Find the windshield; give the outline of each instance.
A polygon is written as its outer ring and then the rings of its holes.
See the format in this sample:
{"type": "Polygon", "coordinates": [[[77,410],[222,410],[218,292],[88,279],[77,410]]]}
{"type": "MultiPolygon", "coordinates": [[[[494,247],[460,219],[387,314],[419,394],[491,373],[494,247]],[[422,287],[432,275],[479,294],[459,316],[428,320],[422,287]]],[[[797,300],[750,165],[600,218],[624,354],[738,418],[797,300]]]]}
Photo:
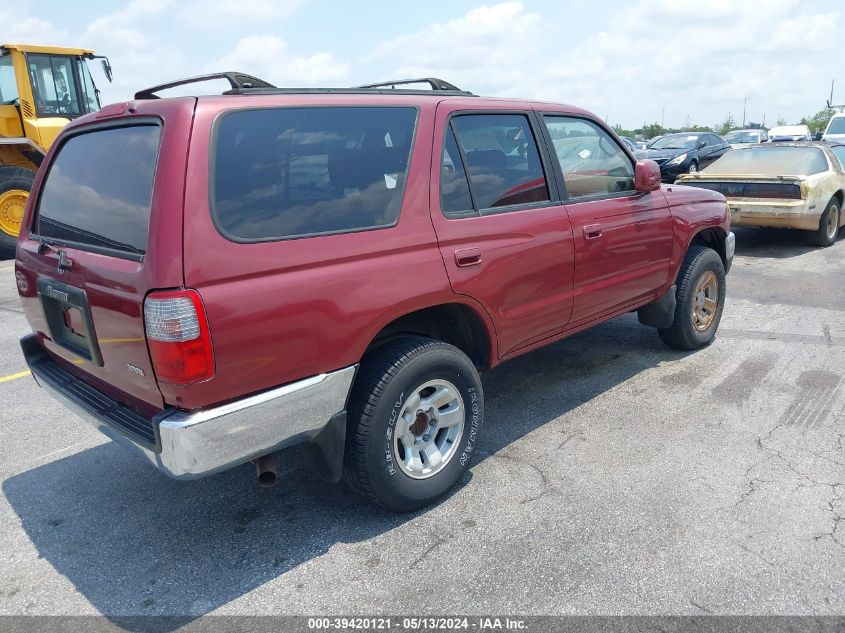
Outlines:
{"type": "Polygon", "coordinates": [[[727,134],[725,137],[726,142],[731,143],[757,143],[760,139],[760,133],[755,131],[734,131],[727,134]]]}
{"type": "Polygon", "coordinates": [[[698,135],[678,134],[680,135],[670,135],[662,138],[650,145],[650,149],[690,149],[695,148],[699,137],[698,135]]]}
{"type": "Polygon", "coordinates": [[[832,119],[826,132],[826,134],[845,134],[845,117],[837,117],[832,119]]]}
{"type": "Polygon", "coordinates": [[[790,175],[810,175],[823,172],[828,170],[828,163],[822,149],[810,147],[796,147],[772,146],[767,144],[761,146],[745,148],[727,153],[702,172],[703,174],[781,176],[790,175]]]}
{"type": "Polygon", "coordinates": [[[69,56],[63,56],[39,54],[27,54],[27,64],[38,113],[43,116],[48,115],[56,115],[66,117],[74,117],[89,112],[87,103],[80,102],[80,91],[77,85],[77,77],[74,71],[74,58],[69,56]]]}

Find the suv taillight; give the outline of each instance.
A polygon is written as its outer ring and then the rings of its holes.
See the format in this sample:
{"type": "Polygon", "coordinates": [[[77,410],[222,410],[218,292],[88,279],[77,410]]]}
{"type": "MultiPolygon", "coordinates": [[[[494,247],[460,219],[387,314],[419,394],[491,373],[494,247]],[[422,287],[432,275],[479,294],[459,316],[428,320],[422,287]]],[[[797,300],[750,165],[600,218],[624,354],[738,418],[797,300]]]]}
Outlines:
{"type": "Polygon", "coordinates": [[[208,379],[214,375],[214,360],[210,336],[202,302],[198,293],[194,290],[152,292],[145,300],[144,307],[145,331],[156,376],[159,381],[184,385],[208,379]]]}

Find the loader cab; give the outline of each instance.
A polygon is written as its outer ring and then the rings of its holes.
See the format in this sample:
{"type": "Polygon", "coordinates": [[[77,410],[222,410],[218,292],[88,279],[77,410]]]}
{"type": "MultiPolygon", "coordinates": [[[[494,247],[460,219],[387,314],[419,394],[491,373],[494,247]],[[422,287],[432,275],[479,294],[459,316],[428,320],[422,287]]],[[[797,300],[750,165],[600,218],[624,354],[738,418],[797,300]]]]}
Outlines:
{"type": "Polygon", "coordinates": [[[87,64],[82,56],[60,55],[36,53],[25,53],[26,63],[37,115],[41,117],[59,117],[71,119],[99,110],[101,106],[98,92],[92,78],[87,64]]]}
{"type": "Polygon", "coordinates": [[[90,61],[100,58],[106,79],[112,81],[111,67],[107,58],[95,55],[92,50],[23,44],[0,44],[0,260],[13,254],[27,198],[41,161],[62,129],[72,120],[101,109],[99,94],[88,67],[90,61]]]}

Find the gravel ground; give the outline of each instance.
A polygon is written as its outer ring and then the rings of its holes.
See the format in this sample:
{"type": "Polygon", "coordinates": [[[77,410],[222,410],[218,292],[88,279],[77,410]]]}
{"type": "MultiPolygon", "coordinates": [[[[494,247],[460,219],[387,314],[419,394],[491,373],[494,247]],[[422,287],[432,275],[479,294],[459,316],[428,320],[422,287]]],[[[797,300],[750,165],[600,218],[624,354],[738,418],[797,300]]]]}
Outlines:
{"type": "MultiPolygon", "coordinates": [[[[0,614],[347,614],[703,614],[845,614],[845,527],[840,527],[845,489],[845,335],[840,327],[845,314],[845,239],[828,249],[808,248],[794,232],[738,231],[738,253],[728,281],[728,302],[716,342],[693,354],[671,352],[630,314],[509,363],[484,376],[487,416],[477,461],[453,494],[436,506],[408,516],[377,511],[339,485],[324,484],[304,471],[297,448],[282,453],[280,483],[270,491],[256,487],[250,465],[190,484],[170,481],[76,419],[26,377],[0,381],[0,614]]],[[[29,330],[18,305],[11,262],[0,262],[0,377],[24,370],[17,340],[29,330]]]]}

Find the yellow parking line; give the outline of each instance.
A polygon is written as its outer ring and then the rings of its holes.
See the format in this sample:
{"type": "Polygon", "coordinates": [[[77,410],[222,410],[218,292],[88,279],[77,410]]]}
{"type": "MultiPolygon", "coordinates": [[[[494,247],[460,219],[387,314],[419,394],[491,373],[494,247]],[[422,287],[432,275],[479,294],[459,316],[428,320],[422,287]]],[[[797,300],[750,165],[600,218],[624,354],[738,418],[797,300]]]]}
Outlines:
{"type": "Polygon", "coordinates": [[[9,381],[28,376],[31,374],[30,370],[25,370],[20,372],[4,376],[0,376],[0,383],[9,381]]]}

